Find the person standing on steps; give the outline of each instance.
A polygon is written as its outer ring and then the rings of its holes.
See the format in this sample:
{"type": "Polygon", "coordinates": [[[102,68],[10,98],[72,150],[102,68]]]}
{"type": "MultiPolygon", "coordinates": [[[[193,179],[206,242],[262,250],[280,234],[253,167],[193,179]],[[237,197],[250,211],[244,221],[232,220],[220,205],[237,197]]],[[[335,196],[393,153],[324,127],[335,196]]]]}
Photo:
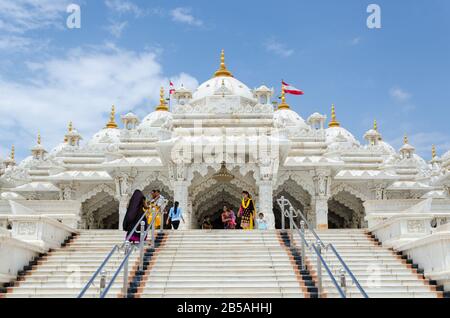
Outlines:
{"type": "Polygon", "coordinates": [[[154,214],[155,216],[155,220],[154,225],[155,229],[159,229],[163,221],[164,215],[164,211],[162,211],[164,207],[165,203],[165,199],[161,194],[159,190],[152,190],[151,195],[151,200],[149,204],[149,208],[147,210],[147,221],[149,225],[151,224],[153,217],[154,214]]]}
{"type": "Polygon", "coordinates": [[[259,213],[258,218],[256,220],[256,228],[259,230],[267,230],[268,228],[267,222],[264,218],[264,214],[263,213],[259,213]]]}
{"type": "Polygon", "coordinates": [[[224,226],[224,229],[235,229],[236,225],[234,212],[226,206],[224,206],[223,209],[223,211],[221,215],[221,219],[224,226]]]}
{"type": "MultiPolygon", "coordinates": [[[[131,234],[129,241],[133,243],[140,243],[140,225],[137,226],[136,230],[132,233],[133,229],[138,222],[145,213],[146,205],[146,199],[144,195],[141,190],[136,190],[133,194],[129,202],[126,214],[122,224],[123,230],[127,232],[126,237],[127,237],[131,234]]],[[[145,230],[147,227],[146,223],[145,230]]]]}
{"type": "Polygon", "coordinates": [[[243,196],[240,208],[238,213],[241,218],[241,228],[245,230],[253,230],[255,220],[256,212],[254,203],[248,191],[244,191],[242,192],[243,196]]]}
{"type": "Polygon", "coordinates": [[[180,221],[184,221],[182,222],[185,223],[185,221],[182,214],[183,212],[181,208],[179,206],[179,202],[175,202],[173,207],[170,209],[166,224],[169,225],[169,222],[171,222],[172,228],[175,230],[179,229],[180,221]]]}

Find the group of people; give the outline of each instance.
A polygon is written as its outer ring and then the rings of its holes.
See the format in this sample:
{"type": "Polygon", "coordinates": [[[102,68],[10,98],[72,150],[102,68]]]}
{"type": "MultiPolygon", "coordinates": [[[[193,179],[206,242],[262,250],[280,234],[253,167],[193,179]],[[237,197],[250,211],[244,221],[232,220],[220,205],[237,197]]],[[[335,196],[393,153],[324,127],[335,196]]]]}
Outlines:
{"type": "Polygon", "coordinates": [[[135,243],[140,242],[140,225],[136,226],[141,220],[145,220],[145,231],[151,223],[156,228],[160,228],[162,223],[166,220],[166,226],[169,226],[174,229],[178,229],[181,221],[185,222],[182,209],[179,206],[179,202],[175,202],[168,212],[165,210],[166,200],[161,194],[160,190],[153,190],[148,199],[141,190],[136,190],[133,194],[129,202],[126,214],[122,224],[123,230],[127,232],[127,236],[130,242],[135,243]]]}
{"type": "MultiPolygon", "coordinates": [[[[240,219],[239,225],[241,229],[248,230],[258,229],[259,230],[267,230],[267,223],[265,219],[263,213],[259,213],[257,218],[256,213],[255,205],[251,196],[248,191],[242,191],[243,196],[237,217],[234,211],[226,206],[224,206],[221,215],[221,220],[224,229],[236,229],[238,226],[238,219],[240,219]]],[[[208,230],[213,228],[210,217],[206,217],[202,225],[202,229],[208,230]]]]}
{"type": "MultiPolygon", "coordinates": [[[[136,190],[131,197],[123,223],[123,228],[129,238],[129,241],[135,243],[140,241],[140,225],[135,226],[141,220],[145,220],[145,231],[151,223],[156,228],[160,228],[162,224],[176,230],[178,229],[181,221],[184,223],[183,212],[181,207],[179,207],[179,202],[175,202],[168,212],[165,210],[166,200],[159,190],[153,190],[148,199],[141,190],[136,190]]],[[[251,196],[248,191],[243,191],[241,203],[237,216],[230,208],[224,206],[221,216],[221,220],[224,229],[234,229],[238,228],[238,224],[241,229],[248,230],[258,229],[259,230],[267,230],[267,224],[263,213],[259,213],[257,218],[255,205],[251,196]]],[[[206,217],[202,225],[202,229],[214,229],[209,217],[206,217]]]]}

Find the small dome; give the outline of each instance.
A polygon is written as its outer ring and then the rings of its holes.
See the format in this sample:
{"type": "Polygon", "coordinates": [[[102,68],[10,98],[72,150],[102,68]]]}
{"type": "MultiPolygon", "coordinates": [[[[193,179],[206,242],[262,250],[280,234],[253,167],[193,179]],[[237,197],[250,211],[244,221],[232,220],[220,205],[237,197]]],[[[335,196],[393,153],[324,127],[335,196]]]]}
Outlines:
{"type": "Polygon", "coordinates": [[[389,155],[394,155],[396,154],[396,150],[388,143],[382,140],[379,140],[378,143],[378,147],[385,153],[389,155]]]}
{"type": "Polygon", "coordinates": [[[330,127],[326,129],[326,142],[328,145],[328,147],[333,149],[337,147],[352,148],[356,147],[360,147],[360,144],[352,134],[344,128],[339,126],[340,127],[330,127]]]}
{"type": "Polygon", "coordinates": [[[122,116],[122,119],[135,120],[139,120],[138,116],[131,112],[127,113],[126,115],[122,116]]]}
{"type": "Polygon", "coordinates": [[[29,156],[27,157],[20,162],[19,167],[22,168],[26,168],[30,167],[32,162],[33,162],[34,159],[33,156],[29,156]]]}
{"type": "Polygon", "coordinates": [[[301,117],[294,111],[290,109],[280,109],[274,112],[274,120],[275,126],[280,128],[289,127],[293,127],[303,129],[309,129],[309,127],[301,117]]]}
{"type": "Polygon", "coordinates": [[[247,86],[238,80],[233,77],[219,76],[220,77],[215,77],[205,82],[198,87],[193,94],[193,100],[198,100],[203,98],[220,94],[220,92],[223,88],[227,93],[225,94],[238,96],[249,99],[254,99],[253,93],[251,91],[247,86]]]}
{"type": "Polygon", "coordinates": [[[260,87],[255,89],[254,91],[256,92],[267,93],[273,93],[273,89],[269,89],[266,85],[261,85],[260,87]]]}
{"type": "Polygon", "coordinates": [[[120,130],[115,128],[104,128],[95,134],[88,143],[88,145],[103,144],[111,144],[120,143],[120,130]]]}
{"type": "Polygon", "coordinates": [[[171,112],[165,111],[154,111],[148,115],[143,119],[141,124],[137,127],[139,131],[150,129],[152,130],[156,128],[162,128],[171,129],[173,118],[173,116],[171,112]]]}

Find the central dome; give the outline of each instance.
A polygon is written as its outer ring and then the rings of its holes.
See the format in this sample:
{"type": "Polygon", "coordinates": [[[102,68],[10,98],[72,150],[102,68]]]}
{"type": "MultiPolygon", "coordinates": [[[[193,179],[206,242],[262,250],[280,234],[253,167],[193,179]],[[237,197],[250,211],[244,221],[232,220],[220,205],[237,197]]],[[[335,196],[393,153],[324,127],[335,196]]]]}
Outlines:
{"type": "Polygon", "coordinates": [[[233,77],[225,76],[218,76],[220,77],[215,77],[205,82],[198,87],[193,94],[193,100],[197,100],[206,97],[217,95],[233,95],[243,97],[249,99],[254,99],[252,91],[244,84],[238,80],[233,77]]]}
{"type": "Polygon", "coordinates": [[[244,84],[238,80],[234,78],[231,72],[227,68],[225,64],[225,57],[224,50],[222,50],[221,55],[221,63],[219,69],[215,73],[213,78],[205,82],[198,87],[193,94],[193,101],[198,100],[203,98],[212,96],[217,95],[222,95],[220,96],[229,95],[238,96],[249,99],[254,99],[254,95],[250,89],[244,84]]]}

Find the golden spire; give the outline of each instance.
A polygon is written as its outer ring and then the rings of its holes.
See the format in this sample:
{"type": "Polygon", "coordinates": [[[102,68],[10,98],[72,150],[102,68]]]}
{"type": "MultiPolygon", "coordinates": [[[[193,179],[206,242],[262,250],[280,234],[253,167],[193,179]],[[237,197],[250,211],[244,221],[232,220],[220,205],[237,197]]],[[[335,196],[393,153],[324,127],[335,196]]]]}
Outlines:
{"type": "Polygon", "coordinates": [[[39,131],[38,133],[37,140],[37,144],[40,145],[41,145],[41,135],[39,131]]]}
{"type": "Polygon", "coordinates": [[[223,49],[221,52],[221,61],[220,68],[215,72],[214,77],[222,77],[220,76],[229,77],[233,77],[232,73],[226,68],[225,61],[225,54],[223,49]]]}
{"type": "Polygon", "coordinates": [[[434,145],[432,145],[432,159],[435,159],[437,157],[436,146],[434,145]]]}
{"type": "MultiPolygon", "coordinates": [[[[71,120],[68,125],[68,133],[71,133],[73,129],[73,124],[71,120]]],[[[64,138],[64,143],[67,143],[68,141],[67,133],[64,138]]]]}
{"type": "Polygon", "coordinates": [[[335,106],[336,105],[332,104],[331,113],[331,120],[329,124],[330,129],[332,127],[340,127],[340,123],[338,122],[336,118],[335,106]]]}
{"type": "Polygon", "coordinates": [[[378,131],[377,121],[375,118],[374,123],[373,129],[376,131],[378,131]]]}
{"type": "Polygon", "coordinates": [[[15,159],[15,146],[13,145],[12,144],[10,157],[11,161],[13,161],[14,163],[15,159]]]}
{"type": "Polygon", "coordinates": [[[165,96],[164,88],[162,87],[161,86],[160,93],[160,104],[156,107],[156,111],[169,111],[169,109],[166,103],[165,96]]]}
{"type": "Polygon", "coordinates": [[[278,110],[283,109],[289,109],[290,107],[288,103],[287,105],[285,93],[285,89],[284,85],[282,85],[281,94],[281,102],[278,106],[278,110]]]}
{"type": "Polygon", "coordinates": [[[106,128],[115,129],[119,128],[118,127],[117,123],[115,121],[115,107],[116,106],[112,105],[111,113],[110,115],[110,119],[106,126],[106,128]]]}
{"type": "Polygon", "coordinates": [[[409,143],[408,137],[405,133],[403,140],[405,145],[409,143]]]}

